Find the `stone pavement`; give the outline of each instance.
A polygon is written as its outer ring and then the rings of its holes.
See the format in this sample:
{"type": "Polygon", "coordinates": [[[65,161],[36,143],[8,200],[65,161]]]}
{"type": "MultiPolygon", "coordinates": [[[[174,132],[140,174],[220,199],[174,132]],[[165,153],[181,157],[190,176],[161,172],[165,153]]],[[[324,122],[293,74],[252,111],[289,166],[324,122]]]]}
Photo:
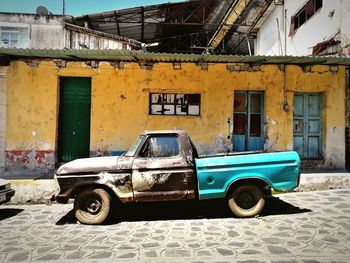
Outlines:
{"type": "Polygon", "coordinates": [[[97,226],[78,225],[72,216],[72,205],[54,205],[50,206],[40,205],[20,206],[6,205],[0,207],[0,262],[162,262],[350,262],[350,189],[292,193],[279,195],[268,199],[261,217],[246,219],[232,218],[222,201],[153,203],[131,205],[116,208],[112,219],[107,225],[97,226]]]}

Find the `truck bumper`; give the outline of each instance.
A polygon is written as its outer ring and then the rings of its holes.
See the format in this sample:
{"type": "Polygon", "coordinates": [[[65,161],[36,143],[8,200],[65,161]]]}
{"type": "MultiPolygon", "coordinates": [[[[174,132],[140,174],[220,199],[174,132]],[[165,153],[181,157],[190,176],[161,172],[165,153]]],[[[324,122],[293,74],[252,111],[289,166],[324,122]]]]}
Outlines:
{"type": "Polygon", "coordinates": [[[69,199],[66,195],[60,195],[60,190],[58,189],[56,190],[45,197],[45,200],[47,205],[51,205],[53,203],[60,203],[64,204],[68,203],[69,199]]]}
{"type": "Polygon", "coordinates": [[[10,200],[15,194],[15,190],[11,189],[7,189],[2,191],[1,190],[0,197],[0,204],[6,203],[6,202],[10,201],[10,200]]]}

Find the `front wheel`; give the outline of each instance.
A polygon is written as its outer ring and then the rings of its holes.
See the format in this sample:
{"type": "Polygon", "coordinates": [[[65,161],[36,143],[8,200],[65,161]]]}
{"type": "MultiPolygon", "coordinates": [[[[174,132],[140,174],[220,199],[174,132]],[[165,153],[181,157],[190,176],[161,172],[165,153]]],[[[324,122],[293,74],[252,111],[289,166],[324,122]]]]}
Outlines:
{"type": "Polygon", "coordinates": [[[97,188],[95,189],[86,189],[79,193],[75,199],[74,206],[75,216],[80,223],[85,224],[89,224],[93,225],[100,224],[104,222],[108,216],[110,210],[111,204],[111,198],[107,191],[97,188]]]}
{"type": "Polygon", "coordinates": [[[247,184],[236,187],[230,194],[228,198],[228,204],[232,212],[238,217],[253,217],[259,214],[262,210],[265,204],[264,195],[261,189],[257,185],[253,184],[247,184]]]}

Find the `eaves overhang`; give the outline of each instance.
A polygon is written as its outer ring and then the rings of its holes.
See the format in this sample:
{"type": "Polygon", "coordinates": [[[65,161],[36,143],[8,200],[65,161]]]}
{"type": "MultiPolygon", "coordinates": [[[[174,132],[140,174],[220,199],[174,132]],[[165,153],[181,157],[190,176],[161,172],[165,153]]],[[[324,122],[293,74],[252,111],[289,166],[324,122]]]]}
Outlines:
{"type": "Polygon", "coordinates": [[[261,64],[283,64],[306,65],[350,65],[350,58],[344,57],[308,57],[280,56],[257,56],[235,55],[208,55],[190,54],[168,53],[154,53],[138,51],[114,50],[61,50],[39,49],[14,49],[0,48],[0,57],[7,60],[28,59],[60,59],[68,61],[120,61],[131,62],[135,61],[164,62],[201,63],[238,63],[261,64]]]}

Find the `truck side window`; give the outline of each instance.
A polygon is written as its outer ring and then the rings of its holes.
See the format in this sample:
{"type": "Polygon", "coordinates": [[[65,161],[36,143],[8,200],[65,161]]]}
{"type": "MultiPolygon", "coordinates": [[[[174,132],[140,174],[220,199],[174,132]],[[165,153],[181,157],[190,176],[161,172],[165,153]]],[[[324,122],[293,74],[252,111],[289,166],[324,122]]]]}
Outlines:
{"type": "Polygon", "coordinates": [[[178,156],[180,152],[180,148],[178,138],[175,136],[161,136],[157,137],[149,137],[140,153],[140,157],[147,157],[151,158],[168,157],[178,156]]]}

